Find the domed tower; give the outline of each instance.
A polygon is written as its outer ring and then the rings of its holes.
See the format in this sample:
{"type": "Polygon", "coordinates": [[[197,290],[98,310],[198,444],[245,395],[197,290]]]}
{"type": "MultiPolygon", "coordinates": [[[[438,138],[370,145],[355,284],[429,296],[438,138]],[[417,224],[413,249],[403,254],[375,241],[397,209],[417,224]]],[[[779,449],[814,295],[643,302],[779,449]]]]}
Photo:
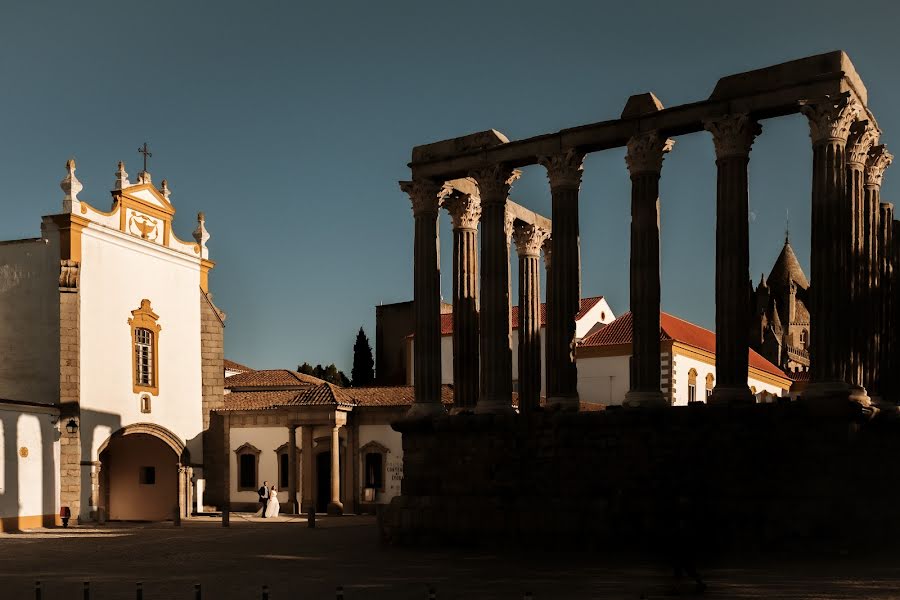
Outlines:
{"type": "Polygon", "coordinates": [[[766,358],[786,371],[806,371],[809,366],[809,346],[810,320],[808,307],[808,293],[809,283],[786,235],[783,248],[765,281],[761,280],[756,289],[756,312],[754,316],[750,345],[766,358]]]}

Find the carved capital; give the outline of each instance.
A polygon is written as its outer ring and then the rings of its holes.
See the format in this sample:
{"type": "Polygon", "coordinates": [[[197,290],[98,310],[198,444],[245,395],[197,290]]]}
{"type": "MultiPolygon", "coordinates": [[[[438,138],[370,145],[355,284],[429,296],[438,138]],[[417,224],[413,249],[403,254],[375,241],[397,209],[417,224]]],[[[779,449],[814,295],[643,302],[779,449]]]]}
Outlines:
{"type": "Polygon", "coordinates": [[[887,150],[885,145],[878,145],[870,149],[865,166],[865,185],[881,188],[884,172],[888,166],[892,163],[893,157],[887,150]]]}
{"type": "Polygon", "coordinates": [[[674,140],[660,138],[657,131],[653,131],[634,136],[627,142],[627,151],[625,159],[628,168],[632,176],[641,173],[660,173],[664,156],[674,147],[674,140]]]}
{"type": "Polygon", "coordinates": [[[499,202],[506,202],[511,185],[515,181],[521,176],[521,170],[512,169],[502,164],[498,164],[473,171],[469,176],[473,178],[477,183],[482,203],[499,202]]]}
{"type": "Polygon", "coordinates": [[[60,265],[59,288],[70,290],[77,290],[78,286],[80,265],[79,261],[65,259],[60,261],[60,265]]]}
{"type": "Polygon", "coordinates": [[[754,140],[761,132],[761,127],[759,123],[745,114],[732,114],[716,119],[703,121],[704,128],[712,134],[717,159],[732,157],[748,157],[754,140]]]}
{"type": "Polygon", "coordinates": [[[549,236],[543,241],[542,248],[544,253],[545,269],[549,272],[551,265],[552,241],[551,236],[549,236]]]}
{"type": "Polygon", "coordinates": [[[856,119],[861,109],[859,102],[850,96],[849,91],[835,96],[827,95],[820,99],[800,101],[800,110],[807,117],[810,127],[810,136],[814,145],[831,141],[846,142],[850,132],[850,128],[856,119]]]}
{"type": "Polygon", "coordinates": [[[507,206],[505,212],[504,229],[506,237],[507,245],[509,245],[511,241],[513,234],[515,218],[514,214],[510,211],[508,205],[507,206]]]}
{"type": "Polygon", "coordinates": [[[521,256],[528,256],[539,257],[542,246],[549,237],[549,231],[533,224],[528,224],[520,222],[514,228],[513,238],[515,242],[518,254],[521,256]]]}
{"type": "Polygon", "coordinates": [[[846,159],[847,163],[861,169],[864,168],[870,150],[877,144],[880,134],[877,128],[867,120],[855,121],[851,126],[846,148],[846,159]]]}
{"type": "Polygon", "coordinates": [[[581,183],[583,171],[583,162],[585,154],[572,148],[560,154],[549,156],[538,157],[538,162],[546,168],[551,189],[559,187],[579,187],[581,183]]]}
{"type": "Polygon", "coordinates": [[[408,194],[412,203],[412,208],[414,216],[425,215],[437,215],[440,200],[447,192],[442,183],[434,180],[422,178],[411,181],[403,181],[399,182],[401,190],[408,194]]]}
{"type": "Polygon", "coordinates": [[[481,202],[479,197],[474,195],[465,193],[458,190],[452,190],[444,199],[442,203],[443,208],[446,209],[451,218],[453,229],[457,230],[468,229],[477,229],[481,214],[481,202]]]}

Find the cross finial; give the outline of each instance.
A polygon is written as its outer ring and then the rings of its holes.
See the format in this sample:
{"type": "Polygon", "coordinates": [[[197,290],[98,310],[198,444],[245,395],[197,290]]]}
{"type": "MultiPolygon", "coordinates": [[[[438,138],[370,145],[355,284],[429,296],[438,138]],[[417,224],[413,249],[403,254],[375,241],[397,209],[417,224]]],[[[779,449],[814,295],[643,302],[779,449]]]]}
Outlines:
{"type": "Polygon", "coordinates": [[[142,147],[140,147],[137,151],[143,155],[143,171],[147,173],[147,161],[148,157],[152,157],[152,153],[150,151],[147,143],[145,142],[142,147]]]}

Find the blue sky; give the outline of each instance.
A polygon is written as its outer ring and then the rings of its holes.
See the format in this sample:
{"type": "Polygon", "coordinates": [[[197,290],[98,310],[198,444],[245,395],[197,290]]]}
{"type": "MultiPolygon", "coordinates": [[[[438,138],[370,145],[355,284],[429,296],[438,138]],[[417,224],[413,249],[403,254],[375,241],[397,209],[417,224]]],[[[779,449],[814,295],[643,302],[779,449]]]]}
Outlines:
{"type": "MultiPolygon", "coordinates": [[[[409,200],[398,190],[412,146],[495,127],[513,140],[618,116],[629,95],[652,90],[666,106],[705,99],[719,77],[835,49],[846,49],[868,88],[870,103],[890,148],[899,149],[900,114],[891,111],[900,95],[900,36],[896,36],[900,4],[889,2],[806,2],[411,2],[46,2],[6,3],[0,11],[0,168],[0,239],[38,236],[40,216],[59,212],[65,159],[75,156],[86,201],[107,205],[117,160],[123,160],[132,175],[139,170],[138,146],[147,140],[154,154],[149,167],[156,182],[168,177],[177,211],[176,234],[189,238],[198,209],[206,211],[212,258],[218,263],[210,279],[216,302],[227,312],[226,354],[259,369],[334,362],[349,373],[355,332],[363,325],[374,342],[374,305],[412,298],[412,221],[409,200]]],[[[713,327],[715,164],[709,133],[681,136],[666,160],[661,181],[663,309],[707,327],[713,327]]],[[[811,152],[805,119],[792,117],[766,121],[751,155],[751,271],[755,280],[768,271],[782,246],[786,211],[790,210],[792,242],[808,274],[811,152]]],[[[628,308],[628,236],[630,190],[623,149],[588,156],[580,201],[584,295],[606,295],[617,315],[628,308]]],[[[529,167],[512,191],[516,201],[549,216],[549,191],[542,167],[529,167]]],[[[442,219],[443,297],[451,297],[449,223],[442,219]]],[[[898,187],[889,169],[882,194],[888,201],[898,187]]]]}

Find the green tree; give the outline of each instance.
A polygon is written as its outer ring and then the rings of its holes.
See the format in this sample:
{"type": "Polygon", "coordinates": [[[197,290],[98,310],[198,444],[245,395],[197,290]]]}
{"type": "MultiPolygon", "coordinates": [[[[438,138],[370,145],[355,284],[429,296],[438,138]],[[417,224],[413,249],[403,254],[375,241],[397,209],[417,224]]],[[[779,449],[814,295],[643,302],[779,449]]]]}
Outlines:
{"type": "Polygon", "coordinates": [[[374,360],[371,346],[367,337],[362,327],[360,327],[353,349],[353,366],[351,372],[352,384],[355,388],[374,384],[374,360]]]}
{"type": "Polygon", "coordinates": [[[297,367],[297,371],[323,380],[330,383],[343,387],[348,387],[351,385],[350,381],[343,372],[338,369],[333,363],[324,368],[320,363],[313,368],[309,363],[305,362],[297,367]]]}

